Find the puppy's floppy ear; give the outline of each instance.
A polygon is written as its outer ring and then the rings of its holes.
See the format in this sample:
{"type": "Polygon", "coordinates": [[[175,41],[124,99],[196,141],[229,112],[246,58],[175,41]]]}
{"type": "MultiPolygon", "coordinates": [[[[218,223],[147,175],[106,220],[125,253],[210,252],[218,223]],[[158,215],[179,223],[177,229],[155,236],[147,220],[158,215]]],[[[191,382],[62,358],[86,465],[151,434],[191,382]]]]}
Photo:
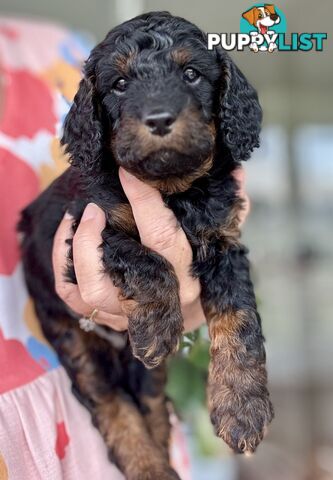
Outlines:
{"type": "Polygon", "coordinates": [[[252,25],[254,25],[254,12],[256,9],[256,7],[254,7],[249,10],[243,13],[242,16],[245,19],[252,25]]]}
{"type": "Polygon", "coordinates": [[[98,172],[101,166],[100,164],[102,149],[102,125],[98,114],[97,101],[95,97],[95,89],[91,80],[87,78],[83,78],[80,83],[72,105],[64,123],[64,132],[61,141],[62,145],[66,145],[65,150],[70,156],[70,164],[77,167],[88,173],[94,170],[98,172]]]}
{"type": "Polygon", "coordinates": [[[275,6],[272,4],[265,4],[264,7],[266,9],[271,13],[269,14],[275,14],[275,6]]]}
{"type": "Polygon", "coordinates": [[[223,143],[229,150],[232,156],[235,161],[247,160],[250,156],[254,148],[259,146],[259,136],[261,128],[262,112],[258,99],[257,93],[227,54],[222,53],[222,81],[220,97],[220,109],[219,113],[221,133],[223,143]]]}

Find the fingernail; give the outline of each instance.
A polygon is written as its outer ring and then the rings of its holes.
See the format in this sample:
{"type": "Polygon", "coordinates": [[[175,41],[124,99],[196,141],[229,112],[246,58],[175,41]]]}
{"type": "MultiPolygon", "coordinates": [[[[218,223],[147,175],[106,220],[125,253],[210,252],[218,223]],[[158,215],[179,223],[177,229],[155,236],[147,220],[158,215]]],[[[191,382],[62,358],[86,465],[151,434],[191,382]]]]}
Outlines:
{"type": "Polygon", "coordinates": [[[81,221],[82,222],[95,218],[98,213],[98,208],[95,204],[91,203],[89,203],[86,207],[84,211],[82,216],[81,221]]]}
{"type": "Polygon", "coordinates": [[[73,218],[71,214],[67,211],[66,210],[64,217],[65,220],[73,220],[73,218]]]}

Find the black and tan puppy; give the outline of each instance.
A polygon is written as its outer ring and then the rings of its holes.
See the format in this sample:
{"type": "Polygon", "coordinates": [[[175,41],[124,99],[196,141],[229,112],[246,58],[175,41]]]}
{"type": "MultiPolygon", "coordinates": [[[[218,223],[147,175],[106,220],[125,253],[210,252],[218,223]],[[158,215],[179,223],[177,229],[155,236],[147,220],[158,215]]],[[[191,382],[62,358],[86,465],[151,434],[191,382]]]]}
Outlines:
{"type": "MultiPolygon", "coordinates": [[[[223,50],[207,51],[205,34],[188,21],[163,12],[154,12],[140,16],[113,29],[101,43],[95,47],[85,65],[84,76],[65,122],[63,140],[71,159],[71,167],[23,212],[19,228],[23,234],[22,249],[26,281],[45,335],[57,352],[73,383],[73,390],[81,402],[90,410],[95,424],[103,436],[111,458],[130,480],[179,478],[168,464],[169,423],[164,391],[165,377],[164,359],[178,348],[183,328],[177,278],[171,265],[162,257],[141,245],[132,213],[119,181],[117,169],[121,166],[161,191],[166,204],[175,214],[193,249],[193,275],[200,278],[203,303],[211,339],[211,361],[209,370],[208,399],[211,418],[217,433],[237,452],[253,452],[260,442],[273,414],[266,383],[264,340],[250,276],[246,248],[239,243],[238,215],[242,205],[232,173],[241,160],[248,160],[253,149],[259,145],[259,134],[262,114],[255,91],[223,50]],[[56,295],[51,260],[53,237],[66,209],[79,221],[88,202],[99,204],[108,218],[101,245],[105,270],[119,289],[122,307],[129,320],[128,341],[124,349],[116,350],[105,338],[80,330],[77,319],[56,295]]],[[[75,282],[74,268],[70,263],[67,274],[70,281],[75,282]]]]}

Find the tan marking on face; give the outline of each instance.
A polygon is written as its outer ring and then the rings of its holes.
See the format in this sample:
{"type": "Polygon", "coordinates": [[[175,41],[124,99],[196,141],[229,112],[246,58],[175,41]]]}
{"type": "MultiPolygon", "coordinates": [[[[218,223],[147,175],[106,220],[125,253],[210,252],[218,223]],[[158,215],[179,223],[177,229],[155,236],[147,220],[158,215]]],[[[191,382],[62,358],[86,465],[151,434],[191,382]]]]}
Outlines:
{"type": "Polygon", "coordinates": [[[132,51],[128,56],[124,55],[118,55],[115,60],[115,65],[116,67],[122,75],[127,75],[129,72],[130,67],[135,57],[135,55],[132,51]]]}
{"type": "MultiPolygon", "coordinates": [[[[138,119],[131,117],[124,119],[120,128],[126,131],[128,135],[134,136],[140,147],[140,156],[145,157],[162,149],[170,149],[175,150],[181,153],[186,153],[188,142],[188,136],[189,126],[190,126],[199,122],[199,113],[194,109],[189,108],[182,111],[172,126],[171,132],[166,135],[162,136],[152,134],[148,126],[138,119]]],[[[211,135],[215,137],[213,123],[209,128],[211,135]]],[[[114,136],[112,143],[112,147],[115,148],[117,139],[114,136]]],[[[131,148],[131,141],[127,147],[131,148]]]]}
{"type": "Polygon", "coordinates": [[[171,57],[178,65],[182,66],[189,62],[191,58],[191,52],[188,50],[184,48],[180,48],[173,50],[171,53],[171,57]]]}
{"type": "MultiPolygon", "coordinates": [[[[128,138],[135,137],[137,142],[141,147],[139,153],[140,157],[145,157],[162,149],[171,149],[184,154],[187,152],[189,125],[199,121],[199,115],[197,111],[188,108],[181,113],[174,124],[171,132],[164,136],[160,136],[154,135],[150,132],[148,127],[138,120],[133,118],[127,118],[123,126],[119,127],[126,129],[128,138]]],[[[145,182],[153,186],[162,192],[171,194],[173,193],[186,191],[195,180],[207,174],[212,167],[213,159],[213,154],[204,161],[196,171],[182,177],[169,175],[169,178],[153,180],[140,178],[145,182]]],[[[207,128],[213,144],[214,143],[216,134],[216,128],[213,121],[208,125],[203,125],[203,128],[207,128]]],[[[116,158],[117,157],[116,144],[117,140],[117,136],[113,135],[111,143],[111,148],[116,158]]],[[[131,148],[131,142],[127,138],[128,148],[131,148]]]]}
{"type": "Polygon", "coordinates": [[[156,180],[143,180],[148,184],[156,188],[160,191],[164,193],[170,194],[179,192],[183,192],[189,189],[193,182],[198,179],[202,177],[208,173],[212,166],[213,161],[213,157],[209,156],[202,164],[197,170],[187,175],[182,177],[170,176],[169,178],[156,180]]]}

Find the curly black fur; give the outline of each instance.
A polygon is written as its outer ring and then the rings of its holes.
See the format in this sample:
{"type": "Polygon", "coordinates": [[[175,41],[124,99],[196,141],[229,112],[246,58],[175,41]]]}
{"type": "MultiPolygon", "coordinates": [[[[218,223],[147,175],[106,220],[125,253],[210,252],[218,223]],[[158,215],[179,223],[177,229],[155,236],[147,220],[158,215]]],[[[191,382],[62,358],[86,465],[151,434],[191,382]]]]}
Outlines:
{"type": "MultiPolygon", "coordinates": [[[[128,203],[119,181],[118,168],[122,166],[160,190],[167,205],[172,209],[190,241],[193,251],[193,275],[199,277],[202,287],[202,299],[212,341],[208,388],[211,417],[217,433],[237,452],[254,451],[273,415],[266,384],[265,355],[260,318],[257,311],[245,248],[239,243],[238,214],[242,207],[232,172],[259,144],[259,135],[262,115],[256,92],[223,50],[207,51],[205,34],[188,21],[165,12],[152,12],[135,18],[113,29],[100,44],[95,47],[85,65],[84,75],[65,123],[62,141],[70,156],[71,167],[23,212],[19,228],[23,232],[22,251],[26,281],[45,335],[55,348],[73,383],[74,392],[91,412],[94,422],[103,435],[112,458],[130,479],[169,479],[178,477],[168,465],[167,450],[169,427],[163,388],[165,382],[163,360],[177,348],[183,328],[179,299],[178,282],[172,267],[164,258],[140,244],[136,226],[128,220],[119,223],[116,213],[128,211],[128,203]],[[107,214],[107,225],[103,233],[103,258],[105,269],[121,292],[122,307],[129,319],[129,341],[120,352],[94,333],[84,333],[78,327],[76,318],[56,295],[51,260],[53,236],[64,213],[67,209],[78,223],[85,207],[90,201],[98,204],[107,214]],[[173,120],[156,135],[147,118],[166,113],[173,120]],[[190,67],[198,74],[192,83],[184,73],[190,67]],[[118,88],[118,78],[124,78],[126,89],[118,88]]],[[[69,265],[67,275],[72,282],[76,282],[73,266],[69,265]]]]}

